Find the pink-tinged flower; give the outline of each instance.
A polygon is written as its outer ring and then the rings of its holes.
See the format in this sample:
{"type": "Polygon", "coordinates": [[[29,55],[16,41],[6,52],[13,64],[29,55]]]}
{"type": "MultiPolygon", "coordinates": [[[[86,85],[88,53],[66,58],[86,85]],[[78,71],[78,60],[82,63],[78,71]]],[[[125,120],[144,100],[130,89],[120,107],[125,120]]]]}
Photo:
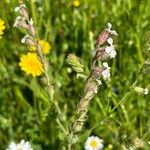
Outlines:
{"type": "Polygon", "coordinates": [[[25,4],[21,4],[21,5],[15,8],[15,12],[19,12],[21,16],[26,18],[27,20],[29,18],[27,9],[25,4]]]}
{"type": "Polygon", "coordinates": [[[99,34],[96,42],[96,46],[98,47],[105,43],[108,39],[110,36],[110,34],[116,35],[117,36],[118,35],[116,31],[115,30],[111,30],[112,26],[109,22],[107,25],[107,27],[103,32],[99,34]]]}
{"type": "Polygon", "coordinates": [[[25,18],[24,18],[20,16],[19,15],[16,19],[14,24],[13,27],[21,27],[27,29],[29,29],[29,26],[26,21],[25,18]]]}
{"type": "Polygon", "coordinates": [[[97,39],[96,44],[97,47],[101,46],[102,44],[106,42],[109,37],[110,33],[106,30],[105,30],[101,33],[100,33],[97,39]]]}

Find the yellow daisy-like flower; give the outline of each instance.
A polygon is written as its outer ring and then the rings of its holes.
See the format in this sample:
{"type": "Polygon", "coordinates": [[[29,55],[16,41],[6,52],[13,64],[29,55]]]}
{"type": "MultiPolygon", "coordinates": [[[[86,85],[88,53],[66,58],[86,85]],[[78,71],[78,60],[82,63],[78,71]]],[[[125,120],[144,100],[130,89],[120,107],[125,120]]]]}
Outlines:
{"type": "Polygon", "coordinates": [[[21,71],[22,69],[27,75],[31,74],[34,78],[35,77],[40,75],[44,72],[43,67],[41,63],[38,58],[36,53],[29,53],[31,52],[27,53],[27,55],[22,55],[20,58],[19,66],[21,67],[21,71]]]}
{"type": "MultiPolygon", "coordinates": [[[[39,43],[41,47],[43,53],[45,54],[49,53],[50,49],[51,51],[51,46],[47,41],[43,40],[39,40],[39,43]]],[[[34,46],[30,46],[29,50],[32,51],[36,51],[36,47],[34,46]]]]}
{"type": "Polygon", "coordinates": [[[1,35],[5,34],[4,33],[3,31],[5,28],[4,22],[1,18],[0,20],[0,38],[1,40],[1,35]]]}
{"type": "Polygon", "coordinates": [[[78,0],[73,0],[73,6],[75,7],[79,7],[80,3],[80,1],[78,0]]]}

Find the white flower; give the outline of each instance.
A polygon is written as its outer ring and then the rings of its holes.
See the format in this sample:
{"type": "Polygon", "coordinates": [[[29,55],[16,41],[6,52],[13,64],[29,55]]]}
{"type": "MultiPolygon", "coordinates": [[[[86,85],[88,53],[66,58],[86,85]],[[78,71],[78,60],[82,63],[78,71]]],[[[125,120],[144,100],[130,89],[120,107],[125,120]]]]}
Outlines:
{"type": "Polygon", "coordinates": [[[103,140],[98,137],[94,136],[90,136],[92,137],[88,137],[85,144],[85,150],[102,150],[103,146],[103,140]]]}
{"type": "Polygon", "coordinates": [[[143,89],[143,93],[146,95],[147,95],[149,91],[148,92],[148,88],[144,88],[146,89],[143,89]]]}
{"type": "Polygon", "coordinates": [[[30,25],[34,25],[32,24],[34,23],[32,18],[31,17],[29,21],[30,25]]]}
{"type": "Polygon", "coordinates": [[[112,46],[113,44],[113,39],[112,38],[108,38],[107,41],[109,44],[110,45],[112,46]]]}
{"type": "Polygon", "coordinates": [[[134,88],[134,89],[137,93],[142,94],[143,94],[147,95],[149,91],[148,88],[135,87],[134,88]]]}
{"type": "Polygon", "coordinates": [[[102,77],[103,75],[104,80],[110,78],[110,68],[107,63],[108,62],[104,62],[103,65],[106,69],[102,72],[102,77]]]}
{"type": "Polygon", "coordinates": [[[19,10],[23,7],[26,8],[25,4],[23,4],[15,8],[15,12],[21,11],[19,10]]]}
{"type": "Polygon", "coordinates": [[[110,30],[111,30],[112,26],[112,24],[111,23],[107,23],[107,29],[110,30]]]}
{"type": "Polygon", "coordinates": [[[112,29],[111,34],[118,36],[118,34],[114,29],[113,31],[112,29]]]}
{"type": "Polygon", "coordinates": [[[113,43],[113,39],[112,38],[108,38],[107,41],[108,42],[110,46],[106,46],[105,50],[106,52],[106,54],[107,52],[110,58],[115,58],[116,54],[116,53],[113,43]]]}
{"type": "Polygon", "coordinates": [[[18,12],[20,9],[20,7],[16,7],[15,10],[15,12],[18,12]]]}
{"type": "Polygon", "coordinates": [[[29,142],[27,140],[25,143],[25,140],[20,140],[22,141],[18,144],[14,143],[16,142],[11,142],[7,149],[5,150],[33,150],[29,142]]]}
{"type": "Polygon", "coordinates": [[[21,40],[21,43],[25,43],[27,38],[29,37],[29,35],[25,35],[21,40]]]}
{"type": "Polygon", "coordinates": [[[19,15],[16,19],[14,24],[13,27],[17,27],[20,19],[22,19],[21,15],[20,17],[19,15]]]}
{"type": "Polygon", "coordinates": [[[115,30],[111,30],[112,26],[112,24],[111,23],[107,23],[107,30],[109,33],[117,36],[118,35],[116,31],[115,30]]]}

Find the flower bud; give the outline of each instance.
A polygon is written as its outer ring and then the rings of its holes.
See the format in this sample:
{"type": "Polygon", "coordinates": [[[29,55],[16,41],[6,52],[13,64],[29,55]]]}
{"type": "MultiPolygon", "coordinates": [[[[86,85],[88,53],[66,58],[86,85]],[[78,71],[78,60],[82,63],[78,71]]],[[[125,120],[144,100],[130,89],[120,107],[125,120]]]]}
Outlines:
{"type": "Polygon", "coordinates": [[[101,33],[100,33],[97,39],[96,43],[96,47],[98,47],[102,45],[102,44],[106,42],[110,35],[110,33],[106,30],[105,30],[101,33]]]}
{"type": "Polygon", "coordinates": [[[69,54],[67,58],[67,63],[71,65],[74,71],[78,72],[79,73],[83,72],[85,70],[83,69],[84,67],[80,62],[79,58],[75,55],[73,54],[69,54]]]}
{"type": "Polygon", "coordinates": [[[144,94],[147,95],[149,91],[148,88],[135,87],[134,86],[134,91],[140,94],[144,94]]]}

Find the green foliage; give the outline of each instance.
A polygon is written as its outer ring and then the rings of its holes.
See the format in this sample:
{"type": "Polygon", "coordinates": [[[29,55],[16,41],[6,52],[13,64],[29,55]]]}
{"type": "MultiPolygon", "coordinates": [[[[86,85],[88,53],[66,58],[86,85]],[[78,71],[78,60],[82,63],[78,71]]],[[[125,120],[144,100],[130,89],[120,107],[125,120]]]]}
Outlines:
{"type": "Polygon", "coordinates": [[[17,14],[13,11],[18,4],[18,0],[2,0],[0,3],[0,18],[5,21],[6,28],[5,33],[0,41],[0,149],[6,149],[7,145],[12,141],[18,142],[22,139],[29,140],[35,150],[54,150],[66,148],[66,134],[70,127],[74,115],[76,111],[76,107],[82,94],[82,91],[86,81],[80,78],[76,79],[76,74],[66,62],[68,53],[73,53],[81,59],[84,66],[85,74],[88,75],[94,51],[92,41],[95,41],[100,31],[102,31],[107,23],[111,22],[114,28],[117,32],[119,36],[115,39],[117,44],[117,56],[114,60],[109,62],[111,68],[111,82],[103,82],[97,94],[91,102],[86,123],[80,137],[79,142],[74,149],[78,150],[83,149],[85,141],[89,135],[96,135],[104,140],[104,149],[108,150],[108,145],[112,144],[114,150],[120,150],[123,146],[129,149],[133,146],[141,147],[145,150],[150,149],[148,142],[150,139],[150,119],[149,115],[150,111],[150,94],[146,95],[137,93],[132,89],[136,86],[150,89],[150,77],[148,73],[143,74],[139,76],[140,71],[146,57],[147,43],[147,38],[150,27],[150,0],[87,0],[81,0],[79,8],[75,8],[70,0],[43,0],[34,2],[30,1],[26,2],[38,32],[40,39],[45,39],[51,44],[52,48],[51,52],[46,57],[49,64],[49,73],[51,81],[54,86],[54,103],[50,108],[43,77],[34,78],[21,71],[18,65],[20,55],[28,52],[28,47],[20,43],[20,39],[24,36],[24,32],[12,27],[17,14]],[[140,139],[144,145],[138,144],[140,139]],[[90,31],[94,36],[90,38],[90,31]]]}

